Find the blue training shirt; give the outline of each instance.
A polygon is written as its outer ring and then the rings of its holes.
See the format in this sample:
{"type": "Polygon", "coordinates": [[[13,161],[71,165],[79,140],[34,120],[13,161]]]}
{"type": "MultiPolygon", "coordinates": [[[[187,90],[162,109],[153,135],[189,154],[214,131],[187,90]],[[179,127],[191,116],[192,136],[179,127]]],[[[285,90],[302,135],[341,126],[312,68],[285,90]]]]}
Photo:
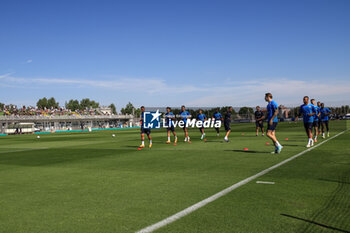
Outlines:
{"type": "Polygon", "coordinates": [[[217,121],[222,119],[223,118],[221,114],[222,113],[217,112],[219,113],[214,113],[213,116],[216,121],[217,119],[217,121]]]}
{"type": "Polygon", "coordinates": [[[174,118],[176,116],[171,112],[167,113],[165,113],[166,121],[167,126],[169,127],[174,125],[173,120],[170,118],[174,118]]]}
{"type": "Polygon", "coordinates": [[[314,105],[310,104],[306,105],[304,104],[300,106],[300,113],[304,114],[303,115],[303,122],[306,123],[313,123],[314,119],[314,116],[316,115],[309,116],[309,114],[314,113],[316,113],[316,110],[314,105]]]}
{"type": "Polygon", "coordinates": [[[323,107],[325,108],[321,108],[320,110],[321,114],[321,121],[327,121],[329,120],[329,116],[328,115],[324,115],[331,112],[329,108],[323,107]]]}
{"type": "Polygon", "coordinates": [[[185,124],[187,123],[187,117],[191,116],[190,115],[190,113],[188,111],[184,111],[180,113],[180,115],[185,124]]]}
{"type": "Polygon", "coordinates": [[[198,114],[197,117],[197,119],[203,122],[204,121],[206,117],[205,114],[201,113],[203,114],[198,114]]]}
{"type": "MultiPolygon", "coordinates": [[[[277,112],[278,110],[278,105],[273,99],[269,104],[268,102],[267,109],[268,121],[270,121],[276,110],[277,112]]],[[[273,122],[278,122],[278,120],[277,115],[273,120],[273,122]]]]}
{"type": "Polygon", "coordinates": [[[318,115],[317,117],[318,113],[319,115],[320,109],[319,107],[314,105],[316,112],[316,114],[314,116],[314,121],[318,122],[319,120],[318,115]]]}

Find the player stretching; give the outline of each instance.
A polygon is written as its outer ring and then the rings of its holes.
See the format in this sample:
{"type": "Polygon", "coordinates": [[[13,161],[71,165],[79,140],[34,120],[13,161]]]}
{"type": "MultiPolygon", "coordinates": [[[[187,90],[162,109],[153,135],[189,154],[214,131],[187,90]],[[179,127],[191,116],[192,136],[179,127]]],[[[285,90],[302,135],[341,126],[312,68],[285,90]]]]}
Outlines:
{"type": "MultiPolygon", "coordinates": [[[[223,118],[220,112],[219,113],[219,109],[216,109],[215,113],[214,113],[212,118],[215,122],[214,123],[218,122],[223,120],[223,118]]],[[[217,131],[217,135],[218,137],[220,133],[220,129],[219,127],[215,127],[216,133],[217,131]]]]}
{"type": "Polygon", "coordinates": [[[331,112],[329,108],[325,107],[324,108],[324,103],[321,103],[321,110],[320,108],[321,115],[322,137],[325,138],[325,127],[327,131],[327,137],[331,136],[329,134],[329,124],[328,126],[329,119],[329,115],[331,112]]]}
{"type": "MultiPolygon", "coordinates": [[[[199,113],[197,116],[197,120],[202,122],[204,125],[204,121],[208,119],[207,118],[203,112],[202,108],[201,110],[200,108],[199,113]]],[[[201,140],[203,140],[205,136],[204,128],[203,124],[201,128],[199,128],[199,129],[202,134],[201,136],[201,140]]]]}
{"type": "Polygon", "coordinates": [[[166,119],[167,129],[167,133],[168,139],[166,143],[171,143],[170,138],[170,131],[172,132],[175,138],[174,144],[175,143],[176,145],[177,141],[177,137],[175,131],[173,120],[175,119],[175,115],[171,112],[171,108],[167,106],[165,115],[166,119]]]}
{"type": "Polygon", "coordinates": [[[260,127],[262,134],[263,137],[264,135],[264,131],[263,120],[265,117],[264,113],[262,112],[264,111],[260,111],[260,107],[258,106],[257,105],[255,113],[256,127],[256,136],[258,136],[259,130],[260,127]]]}
{"type": "Polygon", "coordinates": [[[278,111],[278,107],[277,103],[273,100],[272,99],[273,97],[271,93],[266,93],[265,96],[265,101],[268,102],[267,109],[266,109],[268,117],[268,124],[267,135],[272,141],[275,146],[275,151],[271,153],[279,154],[283,148],[278,141],[275,134],[275,130],[277,126],[278,122],[278,117],[277,119],[278,111]]]}
{"type": "Polygon", "coordinates": [[[315,99],[311,99],[311,104],[315,107],[316,113],[314,116],[313,129],[314,127],[314,142],[317,142],[317,138],[319,130],[319,123],[320,125],[319,119],[320,113],[320,109],[316,104],[316,103],[315,99]]]}
{"type": "Polygon", "coordinates": [[[232,120],[232,106],[228,107],[228,108],[224,118],[224,127],[226,131],[226,135],[225,135],[224,139],[226,142],[230,142],[229,141],[228,137],[231,131],[230,125],[232,120]]]}
{"type": "Polygon", "coordinates": [[[144,134],[146,133],[149,140],[149,148],[153,147],[152,146],[152,139],[150,133],[151,135],[151,129],[145,129],[144,126],[144,115],[145,107],[143,106],[141,106],[141,123],[140,121],[141,125],[141,143],[140,148],[144,148],[145,147],[144,140],[144,134]]]}
{"type": "Polygon", "coordinates": [[[184,104],[181,108],[180,116],[182,121],[184,122],[184,126],[183,129],[185,134],[185,138],[184,141],[190,143],[191,143],[186,124],[187,124],[187,119],[191,118],[190,117],[190,113],[187,111],[186,110],[184,104]]]}
{"type": "Polygon", "coordinates": [[[304,104],[300,106],[299,115],[297,116],[299,116],[303,115],[303,119],[304,125],[305,130],[308,137],[308,143],[306,147],[310,147],[314,145],[314,142],[312,136],[312,130],[314,119],[314,118],[316,115],[316,109],[313,104],[309,104],[309,97],[307,96],[306,95],[303,99],[304,104]]]}

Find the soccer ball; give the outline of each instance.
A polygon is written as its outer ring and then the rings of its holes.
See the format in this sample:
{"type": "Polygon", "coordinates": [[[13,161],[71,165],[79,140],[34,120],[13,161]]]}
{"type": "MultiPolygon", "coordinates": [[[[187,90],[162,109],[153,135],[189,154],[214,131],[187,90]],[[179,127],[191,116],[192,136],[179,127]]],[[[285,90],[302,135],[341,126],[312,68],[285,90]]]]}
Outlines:
{"type": "Polygon", "coordinates": [[[40,139],[40,136],[37,136],[37,139],[40,139]]]}
{"type": "Polygon", "coordinates": [[[112,137],[115,137],[115,134],[112,134],[112,137]]]}

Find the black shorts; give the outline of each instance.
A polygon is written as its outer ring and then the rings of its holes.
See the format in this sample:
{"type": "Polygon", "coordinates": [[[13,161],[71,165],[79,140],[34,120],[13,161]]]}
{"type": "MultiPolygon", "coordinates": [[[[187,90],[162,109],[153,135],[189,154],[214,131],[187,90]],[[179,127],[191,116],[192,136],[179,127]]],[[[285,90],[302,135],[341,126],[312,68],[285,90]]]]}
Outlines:
{"type": "Polygon", "coordinates": [[[268,124],[268,130],[273,131],[275,131],[276,128],[278,123],[277,122],[273,122],[273,124],[272,125],[268,124]]]}
{"type": "Polygon", "coordinates": [[[146,129],[143,127],[141,127],[141,134],[145,134],[149,135],[151,133],[151,129],[146,129]]]}
{"type": "Polygon", "coordinates": [[[263,121],[256,121],[256,127],[259,128],[263,128],[263,121]]]}
{"type": "Polygon", "coordinates": [[[230,122],[224,122],[224,127],[226,131],[227,131],[231,130],[230,126],[230,122]]]}
{"type": "Polygon", "coordinates": [[[311,130],[312,130],[313,124],[314,123],[304,123],[304,127],[306,131],[311,130]]]}
{"type": "Polygon", "coordinates": [[[167,127],[167,131],[171,131],[174,132],[175,130],[174,126],[173,125],[169,127],[167,127]]]}
{"type": "Polygon", "coordinates": [[[315,127],[319,127],[319,121],[314,121],[312,126],[315,127]]]}

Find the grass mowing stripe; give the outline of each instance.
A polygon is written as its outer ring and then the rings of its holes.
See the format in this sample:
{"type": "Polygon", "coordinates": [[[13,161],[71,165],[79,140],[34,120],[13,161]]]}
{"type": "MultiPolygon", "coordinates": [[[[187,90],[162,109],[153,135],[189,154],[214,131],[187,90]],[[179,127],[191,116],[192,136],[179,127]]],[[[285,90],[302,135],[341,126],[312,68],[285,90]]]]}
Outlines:
{"type": "Polygon", "coordinates": [[[27,151],[38,150],[44,150],[49,148],[32,148],[30,149],[25,149],[10,151],[0,151],[0,154],[4,153],[8,153],[21,152],[27,151]]]}
{"type": "Polygon", "coordinates": [[[227,194],[241,186],[242,186],[255,179],[266,174],[271,171],[279,167],[312,150],[318,147],[332,139],[336,138],[346,132],[348,130],[344,130],[336,135],[320,143],[289,158],[260,172],[241,181],[203,200],[177,213],[160,221],[156,223],[146,227],[136,232],[137,233],[149,233],[154,231],[169,224],[178,220],[185,216],[210,203],[227,194]]]}

